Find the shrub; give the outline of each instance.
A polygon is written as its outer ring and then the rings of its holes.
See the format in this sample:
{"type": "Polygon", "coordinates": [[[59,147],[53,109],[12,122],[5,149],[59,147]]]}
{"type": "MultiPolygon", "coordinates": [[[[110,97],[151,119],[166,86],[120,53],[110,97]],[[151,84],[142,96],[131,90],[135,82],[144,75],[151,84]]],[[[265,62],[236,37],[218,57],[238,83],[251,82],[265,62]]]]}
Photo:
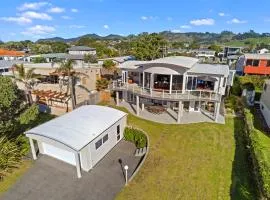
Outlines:
{"type": "Polygon", "coordinates": [[[125,128],[124,135],[124,139],[127,141],[129,141],[135,144],[137,148],[143,148],[147,146],[147,138],[145,134],[141,131],[137,129],[131,128],[125,128]]]}
{"type": "Polygon", "coordinates": [[[21,160],[22,155],[23,157],[22,153],[17,145],[15,141],[9,140],[5,137],[1,137],[0,140],[0,176],[2,177],[8,172],[12,169],[17,167],[21,160]]]}

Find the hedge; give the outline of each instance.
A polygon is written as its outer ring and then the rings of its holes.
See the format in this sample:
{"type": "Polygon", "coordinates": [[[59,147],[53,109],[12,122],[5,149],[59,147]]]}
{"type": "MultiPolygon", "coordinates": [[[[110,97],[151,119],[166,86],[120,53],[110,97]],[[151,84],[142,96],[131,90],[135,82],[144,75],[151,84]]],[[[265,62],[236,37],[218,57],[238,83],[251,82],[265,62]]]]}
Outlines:
{"type": "Polygon", "coordinates": [[[147,146],[147,138],[145,134],[141,131],[137,129],[133,128],[126,127],[124,133],[124,139],[127,141],[129,141],[135,144],[137,148],[143,148],[147,146]]]}
{"type": "Polygon", "coordinates": [[[268,199],[270,199],[270,145],[270,138],[262,132],[254,127],[254,117],[250,110],[246,109],[245,110],[245,119],[248,131],[248,138],[250,146],[251,155],[253,162],[254,167],[254,171],[257,177],[258,186],[262,194],[268,199]]]}

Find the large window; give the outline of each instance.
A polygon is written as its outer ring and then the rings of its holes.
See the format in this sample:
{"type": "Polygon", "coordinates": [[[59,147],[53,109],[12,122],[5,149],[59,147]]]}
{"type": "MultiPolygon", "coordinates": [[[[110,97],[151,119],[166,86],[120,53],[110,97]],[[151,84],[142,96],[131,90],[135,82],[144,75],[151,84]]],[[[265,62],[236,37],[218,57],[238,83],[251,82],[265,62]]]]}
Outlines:
{"type": "Polygon", "coordinates": [[[248,66],[252,66],[253,62],[253,60],[251,59],[247,59],[246,64],[248,66]]]}
{"type": "Polygon", "coordinates": [[[270,67],[270,60],[267,60],[267,64],[266,67],[270,67]]]}
{"type": "Polygon", "coordinates": [[[251,66],[258,67],[260,62],[260,60],[256,59],[252,60],[254,59],[247,59],[246,64],[246,66],[251,66]]]}
{"type": "Polygon", "coordinates": [[[253,60],[253,66],[257,66],[255,67],[259,66],[259,64],[260,60],[253,60]]]}

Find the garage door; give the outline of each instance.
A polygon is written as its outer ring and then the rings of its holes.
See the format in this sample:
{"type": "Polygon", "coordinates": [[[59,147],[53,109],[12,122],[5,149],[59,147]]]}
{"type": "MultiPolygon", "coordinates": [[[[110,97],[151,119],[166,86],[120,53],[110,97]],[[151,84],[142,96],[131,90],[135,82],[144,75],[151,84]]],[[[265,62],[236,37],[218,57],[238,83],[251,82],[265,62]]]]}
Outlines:
{"type": "Polygon", "coordinates": [[[63,161],[73,165],[76,165],[75,157],[74,153],[60,148],[54,146],[46,143],[42,143],[44,152],[44,154],[48,155],[63,161]]]}

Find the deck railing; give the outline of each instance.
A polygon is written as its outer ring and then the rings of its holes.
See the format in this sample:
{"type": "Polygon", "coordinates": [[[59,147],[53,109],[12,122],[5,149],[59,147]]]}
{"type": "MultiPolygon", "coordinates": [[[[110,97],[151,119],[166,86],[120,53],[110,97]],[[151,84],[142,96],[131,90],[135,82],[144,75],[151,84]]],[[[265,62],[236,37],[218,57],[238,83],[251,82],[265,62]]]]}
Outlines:
{"type": "Polygon", "coordinates": [[[206,90],[185,90],[184,92],[181,90],[173,90],[172,89],[171,94],[169,90],[158,89],[148,88],[143,88],[139,86],[136,84],[131,84],[114,81],[113,81],[109,88],[116,91],[119,90],[132,92],[132,93],[147,97],[158,98],[162,99],[181,100],[205,100],[220,101],[222,95],[214,91],[206,90]]]}

